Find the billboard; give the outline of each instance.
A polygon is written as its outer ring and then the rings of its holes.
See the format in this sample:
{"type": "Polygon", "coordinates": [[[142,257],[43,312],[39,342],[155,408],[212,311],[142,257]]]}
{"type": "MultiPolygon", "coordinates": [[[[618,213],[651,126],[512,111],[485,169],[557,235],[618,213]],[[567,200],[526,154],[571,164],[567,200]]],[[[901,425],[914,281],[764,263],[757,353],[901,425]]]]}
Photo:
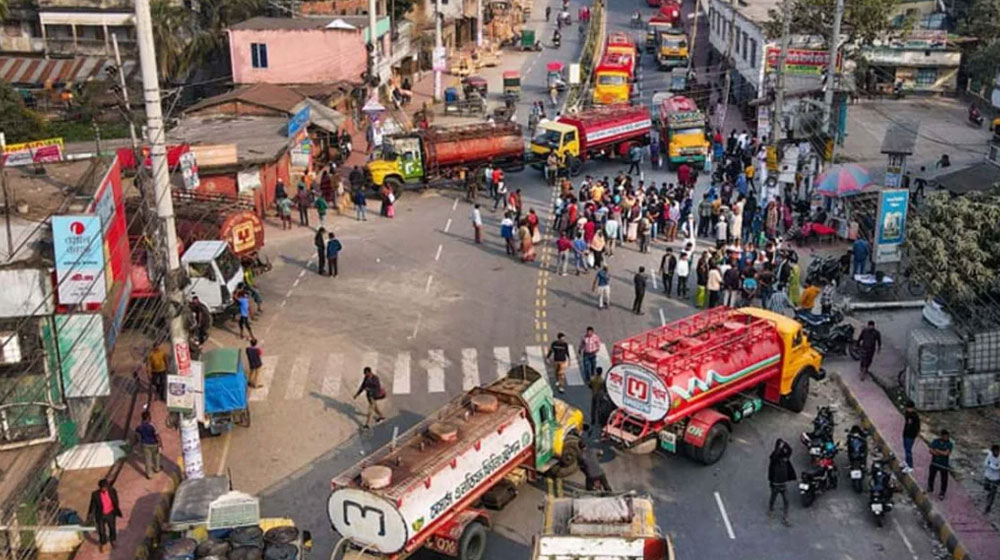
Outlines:
{"type": "Polygon", "coordinates": [[[900,247],[905,238],[906,218],[908,207],[909,191],[905,189],[885,189],[880,192],[878,221],[875,239],[875,251],[874,260],[876,264],[898,262],[902,259],[900,247]]]}
{"type": "Polygon", "coordinates": [[[21,166],[36,163],[58,162],[63,159],[64,142],[62,138],[53,138],[36,141],[6,145],[2,157],[3,166],[21,166]]]}
{"type": "MultiPolygon", "coordinates": [[[[820,76],[828,65],[830,60],[829,51],[821,49],[798,49],[790,48],[785,60],[785,75],[820,76]]],[[[772,46],[767,48],[765,57],[766,63],[765,72],[773,72],[777,70],[781,48],[772,46]]]]}
{"type": "Polygon", "coordinates": [[[52,216],[52,228],[58,289],[58,302],[63,305],[74,305],[94,303],[102,304],[106,296],[105,255],[100,216],[94,215],[52,216]]]}
{"type": "Polygon", "coordinates": [[[58,354],[61,364],[60,370],[66,398],[106,396],[110,394],[110,383],[107,356],[105,348],[103,316],[97,312],[92,314],[80,314],[58,315],[54,317],[56,331],[58,354]]]}

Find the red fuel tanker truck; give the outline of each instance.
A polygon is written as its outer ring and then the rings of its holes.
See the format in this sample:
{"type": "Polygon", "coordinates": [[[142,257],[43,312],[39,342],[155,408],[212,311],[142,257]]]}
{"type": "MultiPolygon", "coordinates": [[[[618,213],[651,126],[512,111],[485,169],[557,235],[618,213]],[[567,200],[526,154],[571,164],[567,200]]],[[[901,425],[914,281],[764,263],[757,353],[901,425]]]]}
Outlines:
{"type": "Polygon", "coordinates": [[[659,448],[668,452],[680,451],[705,464],[713,464],[724,454],[733,426],[759,410],[765,401],[799,412],[804,408],[811,378],[822,379],[821,355],[810,346],[799,323],[787,317],[759,308],[734,309],[717,307],[615,343],[612,352],[612,365],[605,378],[609,395],[618,408],[611,416],[603,431],[615,444],[638,453],[647,453],[659,448]]]}
{"type": "Polygon", "coordinates": [[[493,498],[488,501],[499,508],[515,495],[509,479],[525,479],[544,472],[562,476],[575,471],[583,425],[583,412],[555,398],[545,376],[524,365],[514,367],[506,376],[485,387],[474,388],[332,480],[327,510],[334,530],[343,538],[333,554],[344,560],[403,560],[423,547],[464,560],[479,560],[483,552],[491,517],[476,505],[488,492],[493,498]]]}

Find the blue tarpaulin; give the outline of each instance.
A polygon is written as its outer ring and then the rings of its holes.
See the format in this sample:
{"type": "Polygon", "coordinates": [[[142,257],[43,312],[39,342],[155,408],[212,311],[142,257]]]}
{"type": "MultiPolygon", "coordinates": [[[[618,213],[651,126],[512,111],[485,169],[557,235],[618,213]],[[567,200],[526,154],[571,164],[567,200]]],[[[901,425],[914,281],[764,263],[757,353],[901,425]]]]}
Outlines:
{"type": "Polygon", "coordinates": [[[204,410],[206,414],[243,410],[247,408],[247,382],[238,350],[227,348],[207,351],[203,357],[205,377],[204,382],[204,410]]]}

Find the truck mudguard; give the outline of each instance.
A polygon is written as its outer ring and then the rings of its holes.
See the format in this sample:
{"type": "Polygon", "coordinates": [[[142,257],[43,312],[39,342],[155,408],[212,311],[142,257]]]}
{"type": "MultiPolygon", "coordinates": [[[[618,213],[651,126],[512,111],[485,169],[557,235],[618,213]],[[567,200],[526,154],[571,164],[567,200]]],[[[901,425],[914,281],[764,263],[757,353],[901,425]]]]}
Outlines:
{"type": "Polygon", "coordinates": [[[684,441],[689,444],[695,447],[702,447],[709,432],[716,423],[723,422],[728,426],[729,421],[727,417],[719,412],[711,408],[704,408],[691,416],[684,434],[684,441]]]}

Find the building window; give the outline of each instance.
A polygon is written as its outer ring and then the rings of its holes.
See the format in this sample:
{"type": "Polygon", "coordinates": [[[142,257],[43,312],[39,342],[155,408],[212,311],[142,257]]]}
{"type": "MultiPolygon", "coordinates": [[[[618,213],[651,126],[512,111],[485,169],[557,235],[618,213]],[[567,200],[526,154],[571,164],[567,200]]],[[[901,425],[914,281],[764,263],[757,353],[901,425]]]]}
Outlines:
{"type": "Polygon", "coordinates": [[[268,68],[267,47],[265,43],[251,43],[252,67],[255,68],[268,68]]]}
{"type": "Polygon", "coordinates": [[[758,48],[756,39],[751,39],[750,42],[751,46],[750,57],[750,62],[751,68],[756,68],[756,60],[757,52],[758,48]]]}
{"type": "Polygon", "coordinates": [[[19,364],[22,360],[22,356],[20,340],[18,334],[12,331],[0,331],[0,345],[2,345],[2,352],[0,352],[0,364],[19,364]]]}
{"type": "Polygon", "coordinates": [[[743,45],[742,57],[745,62],[747,60],[748,42],[748,34],[744,31],[742,35],[743,45]]]}
{"type": "Polygon", "coordinates": [[[918,68],[916,75],[916,84],[919,86],[932,86],[936,84],[938,69],[936,68],[918,68]]]}

